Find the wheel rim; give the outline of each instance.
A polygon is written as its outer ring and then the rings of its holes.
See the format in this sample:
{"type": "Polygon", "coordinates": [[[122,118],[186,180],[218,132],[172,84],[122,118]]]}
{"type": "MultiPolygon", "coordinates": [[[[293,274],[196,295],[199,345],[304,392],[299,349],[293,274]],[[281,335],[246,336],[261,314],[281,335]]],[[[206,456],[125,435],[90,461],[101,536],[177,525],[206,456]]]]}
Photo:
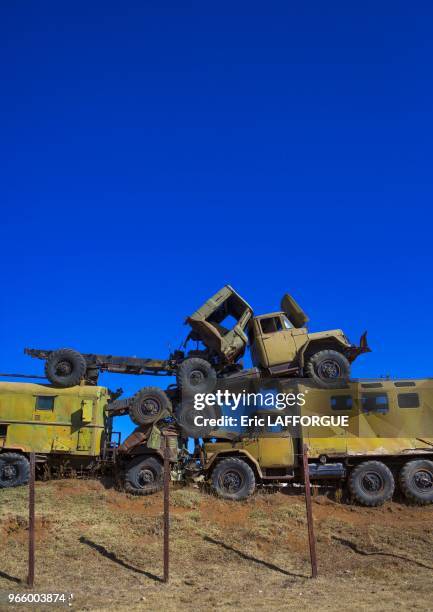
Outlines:
{"type": "Polygon", "coordinates": [[[158,401],[153,398],[150,398],[143,401],[140,405],[140,410],[141,414],[145,417],[155,417],[160,411],[160,405],[158,401]]]}
{"type": "Polygon", "coordinates": [[[341,377],[341,368],[339,364],[335,361],[331,359],[327,359],[319,363],[317,370],[319,377],[325,379],[333,379],[341,377]]]}
{"type": "Polygon", "coordinates": [[[3,483],[9,483],[14,480],[18,477],[18,467],[12,464],[3,464],[0,468],[0,481],[3,483]]]}
{"type": "Polygon", "coordinates": [[[234,493],[238,492],[241,488],[243,483],[243,477],[238,471],[234,470],[227,470],[222,476],[220,480],[221,485],[224,491],[228,493],[234,493]]]}
{"type": "Polygon", "coordinates": [[[138,477],[138,483],[141,489],[154,483],[155,481],[155,475],[153,471],[149,468],[146,467],[141,470],[140,471],[138,477]]]}
{"type": "Polygon", "coordinates": [[[72,365],[69,361],[63,360],[61,362],[60,360],[56,366],[56,374],[60,376],[66,376],[72,373],[72,365]]]}
{"type": "Polygon", "coordinates": [[[205,376],[203,372],[199,370],[192,370],[190,374],[189,379],[191,386],[198,386],[203,383],[204,379],[205,381],[205,376]]]}
{"type": "Polygon", "coordinates": [[[433,474],[429,470],[421,469],[416,472],[412,478],[412,482],[414,487],[421,493],[430,493],[433,489],[433,474]]]}
{"type": "Polygon", "coordinates": [[[361,486],[364,491],[369,494],[379,493],[384,487],[384,483],[383,479],[379,473],[375,472],[368,472],[363,475],[361,482],[361,486]]]}

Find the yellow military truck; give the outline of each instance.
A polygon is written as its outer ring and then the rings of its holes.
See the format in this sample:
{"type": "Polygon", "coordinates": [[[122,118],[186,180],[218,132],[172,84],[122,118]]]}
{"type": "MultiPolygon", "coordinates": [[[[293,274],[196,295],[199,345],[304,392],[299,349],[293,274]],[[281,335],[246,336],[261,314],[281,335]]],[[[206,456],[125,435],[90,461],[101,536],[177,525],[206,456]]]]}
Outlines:
{"type": "Polygon", "coordinates": [[[365,506],[378,506],[391,498],[397,488],[409,500],[421,504],[433,503],[433,379],[392,381],[384,380],[350,382],[337,389],[318,388],[305,379],[296,389],[305,396],[305,404],[296,410],[259,410],[253,413],[252,424],[240,433],[232,431],[214,431],[214,437],[203,441],[203,472],[214,490],[224,498],[238,500],[252,494],[258,484],[287,482],[292,483],[302,482],[301,442],[308,444],[310,477],[313,482],[330,482],[346,484],[352,499],[365,506]],[[335,425],[336,415],[345,415],[348,426],[335,425]],[[293,426],[293,416],[298,416],[298,427],[293,426]],[[313,418],[325,417],[318,425],[313,418]]]}
{"type": "MultiPolygon", "coordinates": [[[[59,466],[63,465],[76,470],[83,470],[118,467],[124,479],[126,490],[138,494],[149,494],[162,487],[162,454],[160,432],[153,424],[141,427],[120,446],[120,434],[112,431],[112,414],[125,414],[128,406],[112,409],[116,402],[111,402],[112,397],[107,388],[99,386],[83,385],[66,388],[58,388],[48,385],[26,383],[0,382],[0,489],[27,484],[29,477],[29,452],[35,452],[37,465],[59,466]]],[[[177,458],[177,433],[170,432],[170,461],[175,464],[177,458]]]]}

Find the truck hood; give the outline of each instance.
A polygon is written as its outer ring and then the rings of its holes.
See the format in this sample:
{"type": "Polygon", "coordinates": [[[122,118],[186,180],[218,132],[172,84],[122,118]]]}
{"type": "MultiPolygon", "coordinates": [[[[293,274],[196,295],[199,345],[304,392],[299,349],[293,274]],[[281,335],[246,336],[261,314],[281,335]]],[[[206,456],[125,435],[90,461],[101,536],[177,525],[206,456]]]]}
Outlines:
{"type": "Polygon", "coordinates": [[[330,330],[319,332],[308,333],[309,340],[318,340],[330,337],[335,338],[344,345],[350,348],[351,344],[341,329],[333,329],[335,330],[330,330]]]}

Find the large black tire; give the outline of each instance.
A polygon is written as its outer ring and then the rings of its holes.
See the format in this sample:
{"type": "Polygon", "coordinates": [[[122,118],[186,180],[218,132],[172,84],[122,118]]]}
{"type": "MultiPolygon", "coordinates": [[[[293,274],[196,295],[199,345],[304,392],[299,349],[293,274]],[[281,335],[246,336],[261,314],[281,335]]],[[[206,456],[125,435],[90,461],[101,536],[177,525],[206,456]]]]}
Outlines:
{"type": "Polygon", "coordinates": [[[17,453],[2,453],[0,456],[0,488],[8,488],[28,484],[30,473],[30,467],[28,459],[24,456],[17,453]]]}
{"type": "Polygon", "coordinates": [[[306,375],[310,378],[319,386],[323,388],[337,388],[343,385],[350,377],[350,364],[347,358],[341,353],[335,350],[328,349],[319,351],[311,355],[308,359],[306,366],[306,375]]]}
{"type": "Polygon", "coordinates": [[[377,461],[367,461],[360,464],[351,472],[348,484],[350,493],[355,500],[362,505],[372,507],[379,506],[392,498],[395,488],[395,484],[393,475],[389,468],[381,462],[377,461]]]}
{"type": "Polygon", "coordinates": [[[64,388],[78,385],[85,376],[87,365],[85,359],[82,354],[72,349],[65,348],[54,351],[50,354],[45,364],[45,374],[47,378],[54,386],[64,388]]]}
{"type": "Polygon", "coordinates": [[[209,406],[199,411],[195,409],[193,403],[186,401],[176,407],[176,420],[181,429],[184,436],[195,438],[205,438],[211,436],[211,432],[218,428],[207,424],[202,426],[200,425],[196,425],[194,421],[196,416],[201,416],[206,419],[214,419],[219,417],[221,413],[218,407],[209,406]]]}
{"type": "Polygon", "coordinates": [[[399,480],[400,488],[405,497],[409,500],[420,505],[425,505],[433,503],[433,462],[429,460],[421,459],[409,461],[405,464],[399,474],[399,480]]]}
{"type": "Polygon", "coordinates": [[[163,466],[159,460],[154,457],[148,457],[138,456],[131,461],[128,465],[125,472],[125,488],[127,492],[137,495],[149,495],[161,490],[163,483],[163,466]]]}
{"type": "Polygon", "coordinates": [[[199,358],[188,358],[179,365],[177,372],[177,383],[180,390],[184,396],[191,397],[198,393],[208,393],[214,390],[216,383],[216,372],[210,363],[203,359],[199,358]]]}
{"type": "Polygon", "coordinates": [[[256,485],[256,481],[254,473],[251,467],[244,460],[234,457],[229,457],[217,463],[216,467],[213,469],[211,477],[212,487],[219,496],[227,499],[239,501],[248,497],[253,494],[256,485]]]}
{"type": "Polygon", "coordinates": [[[170,400],[164,391],[158,387],[149,387],[142,388],[132,399],[129,409],[129,415],[132,421],[138,425],[143,425],[155,422],[172,413],[172,405],[170,400]]]}

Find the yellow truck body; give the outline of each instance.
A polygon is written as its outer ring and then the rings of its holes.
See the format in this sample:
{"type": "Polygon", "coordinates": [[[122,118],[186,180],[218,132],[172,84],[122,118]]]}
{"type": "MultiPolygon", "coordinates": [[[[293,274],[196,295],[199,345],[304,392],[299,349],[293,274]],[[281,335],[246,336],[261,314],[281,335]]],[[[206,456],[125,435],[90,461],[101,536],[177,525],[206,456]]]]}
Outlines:
{"type": "Polygon", "coordinates": [[[80,386],[60,389],[47,385],[24,383],[0,382],[0,449],[27,453],[33,451],[41,454],[58,453],[76,456],[86,456],[95,457],[100,455],[104,432],[105,409],[109,398],[107,388],[96,386],[80,386]]]}
{"type": "Polygon", "coordinates": [[[301,414],[308,415],[347,415],[349,427],[306,427],[303,432],[304,440],[308,443],[310,456],[317,457],[324,455],[329,457],[384,456],[433,451],[433,379],[420,379],[418,380],[383,380],[351,382],[345,388],[330,390],[317,389],[308,385],[302,385],[301,391],[305,392],[306,402],[301,414]]]}

